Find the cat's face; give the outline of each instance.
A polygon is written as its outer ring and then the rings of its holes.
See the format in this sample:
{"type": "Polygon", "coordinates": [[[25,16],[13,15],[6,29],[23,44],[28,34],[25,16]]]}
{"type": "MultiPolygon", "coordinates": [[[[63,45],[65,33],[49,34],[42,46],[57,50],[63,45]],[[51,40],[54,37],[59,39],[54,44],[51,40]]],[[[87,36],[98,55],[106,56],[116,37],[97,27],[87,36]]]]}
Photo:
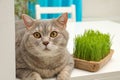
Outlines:
{"type": "Polygon", "coordinates": [[[39,20],[34,20],[28,16],[27,15],[23,15],[23,19],[25,24],[27,28],[27,33],[26,31],[25,38],[26,38],[24,43],[26,48],[29,50],[27,51],[39,52],[36,54],[47,53],[45,52],[49,53],[62,50],[62,49],[66,48],[66,47],[68,40],[68,34],[66,30],[65,31],[67,19],[67,13],[66,13],[64,14],[57,19],[47,20],[43,21],[39,20]]]}

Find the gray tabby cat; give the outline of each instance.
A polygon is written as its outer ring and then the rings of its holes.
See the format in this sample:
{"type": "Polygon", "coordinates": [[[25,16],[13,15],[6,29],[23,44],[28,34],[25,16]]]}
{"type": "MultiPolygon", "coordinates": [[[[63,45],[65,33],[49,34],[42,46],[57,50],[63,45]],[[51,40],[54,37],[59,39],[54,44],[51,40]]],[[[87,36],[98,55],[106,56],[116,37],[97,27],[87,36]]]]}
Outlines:
{"type": "Polygon", "coordinates": [[[68,37],[68,33],[66,30],[66,25],[68,17],[68,15],[69,14],[65,13],[63,15],[56,19],[48,20],[36,20],[24,14],[22,15],[23,21],[16,22],[16,74],[17,78],[19,78],[23,80],[42,80],[42,78],[48,78],[52,77],[57,76],[57,80],[70,80],[70,75],[72,70],[74,66],[74,62],[73,59],[66,48],[69,36],[68,37]]]}

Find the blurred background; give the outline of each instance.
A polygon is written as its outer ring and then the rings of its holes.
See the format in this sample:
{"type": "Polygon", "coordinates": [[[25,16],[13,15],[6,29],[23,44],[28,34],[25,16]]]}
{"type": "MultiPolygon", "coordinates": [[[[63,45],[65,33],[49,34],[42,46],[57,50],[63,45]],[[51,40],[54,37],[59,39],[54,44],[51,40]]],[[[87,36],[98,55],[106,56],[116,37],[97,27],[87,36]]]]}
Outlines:
{"type": "MultiPolygon", "coordinates": [[[[21,18],[21,14],[24,13],[29,15],[34,18],[36,18],[35,15],[36,14],[35,5],[38,4],[42,7],[70,7],[71,5],[75,5],[75,7],[76,15],[75,13],[76,18],[76,22],[85,21],[90,21],[107,20],[111,20],[116,22],[120,22],[120,0],[15,0],[15,10],[16,20],[19,20],[21,18]]],[[[60,14],[60,13],[58,14],[44,14],[40,15],[42,19],[46,19],[55,18],[59,16],[60,14]]],[[[71,14],[69,14],[69,18],[71,18],[71,14]]]]}
{"type": "Polygon", "coordinates": [[[117,22],[120,22],[120,0],[82,0],[82,5],[83,3],[82,8],[83,8],[82,11],[83,17],[82,15],[82,20],[85,21],[90,21],[95,20],[93,21],[98,20],[109,20],[117,22]]]}
{"type": "MultiPolygon", "coordinates": [[[[76,21],[81,21],[82,19],[82,0],[15,0],[15,10],[16,20],[21,18],[21,14],[24,13],[28,14],[29,15],[34,18],[35,18],[36,10],[35,9],[35,5],[38,4],[42,7],[59,7],[57,8],[62,7],[70,7],[71,5],[75,5],[76,15],[75,13],[76,17],[76,21]]],[[[60,15],[62,14],[60,13],[56,14],[44,14],[40,15],[42,19],[46,19],[55,18],[59,16],[60,15]]],[[[69,14],[69,19],[71,16],[71,14],[69,14]]]]}

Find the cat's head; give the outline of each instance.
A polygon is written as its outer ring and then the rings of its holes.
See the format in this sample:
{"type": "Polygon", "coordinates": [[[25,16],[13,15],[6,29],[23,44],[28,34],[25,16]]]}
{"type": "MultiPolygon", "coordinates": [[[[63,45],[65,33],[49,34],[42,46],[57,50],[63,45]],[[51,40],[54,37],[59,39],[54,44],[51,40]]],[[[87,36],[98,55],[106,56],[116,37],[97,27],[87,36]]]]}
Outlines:
{"type": "Polygon", "coordinates": [[[50,52],[50,53],[59,51],[65,49],[66,49],[66,47],[68,40],[69,36],[68,38],[68,34],[66,30],[66,24],[68,19],[68,15],[69,14],[66,13],[62,14],[59,18],[55,19],[47,20],[39,20],[33,19],[27,15],[23,14],[22,16],[24,23],[26,27],[26,32],[24,38],[25,38],[24,41],[25,48],[29,51],[34,54],[34,53],[37,54],[41,54],[45,53],[46,54],[50,52]]]}

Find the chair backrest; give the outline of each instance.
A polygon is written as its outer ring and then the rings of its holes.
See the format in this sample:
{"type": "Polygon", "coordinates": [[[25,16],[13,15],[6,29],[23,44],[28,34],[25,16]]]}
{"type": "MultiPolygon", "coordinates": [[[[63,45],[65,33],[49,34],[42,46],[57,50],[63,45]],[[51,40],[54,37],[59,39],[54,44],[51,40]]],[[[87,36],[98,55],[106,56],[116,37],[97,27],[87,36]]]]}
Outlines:
{"type": "Polygon", "coordinates": [[[75,22],[76,20],[76,15],[75,17],[76,14],[75,5],[71,5],[70,7],[40,7],[39,3],[38,5],[37,3],[35,7],[36,9],[36,19],[41,19],[41,15],[40,17],[41,14],[52,13],[50,14],[55,13],[65,13],[66,12],[71,13],[71,18],[67,20],[70,21],[75,22]]]}

